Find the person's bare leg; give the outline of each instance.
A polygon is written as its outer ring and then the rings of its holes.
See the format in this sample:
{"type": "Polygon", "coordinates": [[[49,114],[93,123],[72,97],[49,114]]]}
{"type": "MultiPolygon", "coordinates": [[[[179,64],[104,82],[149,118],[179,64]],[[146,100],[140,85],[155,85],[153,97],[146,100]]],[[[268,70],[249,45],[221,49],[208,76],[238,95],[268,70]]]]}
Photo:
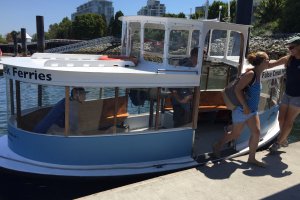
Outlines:
{"type": "Polygon", "coordinates": [[[258,115],[256,115],[247,120],[247,122],[246,122],[251,132],[251,135],[249,141],[249,154],[248,163],[250,163],[256,165],[260,167],[265,167],[265,165],[264,163],[259,161],[255,159],[256,151],[258,146],[260,134],[260,123],[258,115]]]}
{"type": "Polygon", "coordinates": [[[218,157],[220,156],[220,152],[224,144],[237,138],[238,138],[241,132],[242,131],[245,124],[244,122],[242,123],[233,124],[231,133],[225,133],[220,141],[219,141],[213,145],[213,150],[214,154],[218,157]]]}
{"type": "Polygon", "coordinates": [[[299,107],[291,106],[292,105],[288,106],[287,113],[286,113],[284,122],[279,136],[277,141],[280,145],[284,143],[287,139],[293,127],[294,122],[296,118],[299,114],[300,113],[300,109],[299,107]]]}
{"type": "Polygon", "coordinates": [[[281,131],[283,128],[283,127],[285,120],[288,109],[289,106],[286,104],[281,104],[279,110],[279,114],[278,118],[280,129],[281,131]]]}

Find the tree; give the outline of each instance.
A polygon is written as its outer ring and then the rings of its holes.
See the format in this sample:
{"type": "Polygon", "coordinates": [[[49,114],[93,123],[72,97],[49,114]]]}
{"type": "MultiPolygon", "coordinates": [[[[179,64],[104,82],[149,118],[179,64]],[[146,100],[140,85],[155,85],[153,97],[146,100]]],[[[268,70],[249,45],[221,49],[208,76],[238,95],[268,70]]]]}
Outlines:
{"type": "Polygon", "coordinates": [[[214,1],[211,6],[209,6],[208,18],[210,19],[214,19],[219,17],[220,7],[221,5],[222,7],[221,12],[221,21],[225,21],[223,20],[222,19],[223,19],[227,17],[228,17],[227,14],[228,5],[221,1],[214,1]]]}
{"type": "Polygon", "coordinates": [[[300,32],[300,17],[299,13],[300,7],[300,1],[298,0],[285,0],[285,3],[282,16],[280,19],[279,26],[281,31],[287,33],[293,33],[300,32]]]}
{"type": "Polygon", "coordinates": [[[122,29],[122,23],[119,19],[119,17],[124,16],[124,14],[120,11],[118,11],[115,15],[112,27],[112,35],[116,37],[121,37],[122,29]]]}
{"type": "Polygon", "coordinates": [[[5,39],[3,38],[1,34],[0,35],[0,43],[7,43],[5,39]]]}
{"type": "Polygon", "coordinates": [[[175,14],[169,13],[164,14],[163,17],[178,18],[186,18],[185,14],[181,12],[179,14],[175,14]]]}
{"type": "Polygon", "coordinates": [[[75,17],[75,19],[72,24],[73,30],[73,35],[75,39],[81,39],[85,40],[98,38],[104,36],[106,32],[106,28],[105,23],[101,15],[95,14],[82,14],[84,15],[79,15],[75,17]]]}
{"type": "Polygon", "coordinates": [[[68,17],[66,17],[58,24],[56,23],[49,26],[49,31],[48,29],[49,37],[52,39],[71,39],[72,37],[72,24],[71,20],[68,19],[68,17]]]}
{"type": "Polygon", "coordinates": [[[20,32],[14,31],[11,32],[6,35],[6,40],[8,43],[15,42],[13,40],[13,36],[16,35],[20,34],[20,32]]]}
{"type": "Polygon", "coordinates": [[[112,35],[112,31],[114,22],[114,17],[111,17],[107,30],[107,35],[112,35]]]}
{"type": "Polygon", "coordinates": [[[104,31],[104,36],[106,36],[108,32],[108,25],[106,19],[106,17],[103,13],[101,16],[104,22],[105,29],[104,27],[105,30],[104,31]]]}
{"type": "Polygon", "coordinates": [[[276,20],[280,18],[281,18],[284,8],[285,0],[262,0],[255,10],[254,14],[255,18],[258,21],[255,23],[260,24],[265,24],[276,20]]]}

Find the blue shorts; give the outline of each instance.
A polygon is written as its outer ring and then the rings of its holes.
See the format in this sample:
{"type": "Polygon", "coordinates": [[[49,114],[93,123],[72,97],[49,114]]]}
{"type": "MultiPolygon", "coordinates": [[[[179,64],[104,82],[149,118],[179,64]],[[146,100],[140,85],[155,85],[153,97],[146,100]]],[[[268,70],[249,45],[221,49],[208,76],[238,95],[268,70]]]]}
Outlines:
{"type": "Polygon", "coordinates": [[[281,104],[291,105],[293,106],[300,107],[300,97],[294,97],[290,96],[285,93],[284,92],[284,95],[283,95],[281,100],[281,104]]]}
{"type": "Polygon", "coordinates": [[[249,114],[245,114],[244,115],[243,110],[239,105],[237,108],[232,111],[232,120],[233,124],[240,123],[242,123],[246,121],[251,118],[251,117],[256,115],[258,114],[257,112],[253,112],[249,114]]]}

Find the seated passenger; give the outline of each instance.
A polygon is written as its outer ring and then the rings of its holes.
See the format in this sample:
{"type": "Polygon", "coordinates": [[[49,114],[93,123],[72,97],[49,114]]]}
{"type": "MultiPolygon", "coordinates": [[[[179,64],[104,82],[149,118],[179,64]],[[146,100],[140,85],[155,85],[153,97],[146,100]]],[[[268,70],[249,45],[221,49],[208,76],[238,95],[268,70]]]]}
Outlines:
{"type": "Polygon", "coordinates": [[[198,53],[198,47],[196,47],[192,49],[190,53],[190,57],[188,58],[184,58],[184,59],[179,61],[179,65],[189,67],[195,67],[197,65],[198,53]]]}
{"type": "MultiPolygon", "coordinates": [[[[191,118],[192,110],[192,105],[193,93],[191,88],[171,88],[171,98],[173,109],[173,117],[174,127],[179,127],[191,122],[192,116],[191,118]]],[[[191,54],[190,58],[186,59],[185,58],[181,64],[180,62],[180,65],[188,67],[194,67],[197,65],[198,55],[198,47],[197,49],[196,47],[192,49],[190,54],[191,54]]]]}
{"type": "MultiPolygon", "coordinates": [[[[33,132],[42,133],[47,133],[50,129],[52,130],[56,130],[53,132],[61,132],[64,130],[65,126],[65,98],[64,98],[58,102],[41,121],[34,127],[33,132]]],[[[78,118],[78,110],[74,104],[84,102],[86,97],[86,93],[83,87],[76,87],[72,89],[70,99],[70,129],[73,133],[78,131],[78,123],[76,123],[76,122],[78,118]]]]}

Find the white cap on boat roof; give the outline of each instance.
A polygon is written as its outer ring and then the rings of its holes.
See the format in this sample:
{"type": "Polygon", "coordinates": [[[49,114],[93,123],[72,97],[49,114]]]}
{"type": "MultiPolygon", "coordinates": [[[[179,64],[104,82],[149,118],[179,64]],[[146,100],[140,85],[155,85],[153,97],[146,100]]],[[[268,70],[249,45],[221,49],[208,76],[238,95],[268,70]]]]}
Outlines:
{"type": "Polygon", "coordinates": [[[287,45],[291,44],[300,45],[300,37],[298,36],[296,36],[292,38],[287,41],[286,44],[287,45]]]}

